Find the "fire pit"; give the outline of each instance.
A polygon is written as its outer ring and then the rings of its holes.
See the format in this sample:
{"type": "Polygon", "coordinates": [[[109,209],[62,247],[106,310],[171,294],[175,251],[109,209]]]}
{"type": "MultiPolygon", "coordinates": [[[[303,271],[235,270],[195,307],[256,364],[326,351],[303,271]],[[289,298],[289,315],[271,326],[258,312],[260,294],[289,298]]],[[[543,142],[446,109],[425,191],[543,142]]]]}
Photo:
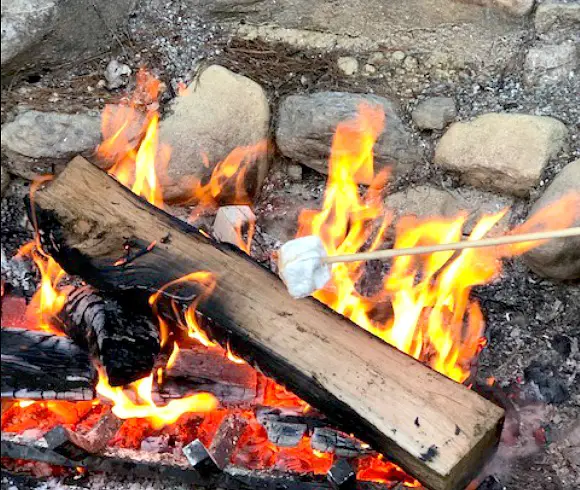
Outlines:
{"type": "MultiPolygon", "coordinates": [[[[273,146],[266,139],[238,146],[217,163],[202,152],[203,173],[176,177],[166,136],[170,125],[160,126],[159,98],[163,87],[159,79],[141,69],[132,95],[105,107],[102,116],[102,140],[93,154],[73,157],[57,174],[35,180],[24,200],[34,238],[9,258],[2,249],[2,466],[11,472],[80,482],[94,474],[131,480],[153,478],[202,488],[361,489],[422,488],[440,490],[495,488],[494,466],[508,458],[505,447],[548,444],[550,434],[543,423],[545,406],[523,403],[531,391],[548,403],[559,403],[571,396],[566,386],[553,380],[555,369],[543,362],[531,363],[522,377],[502,386],[479,371],[495,320],[494,295],[504,262],[510,274],[518,257],[547,244],[539,241],[400,257],[388,261],[333,263],[330,281],[307,299],[292,299],[277,276],[277,250],[280,244],[262,228],[264,214],[275,215],[275,175],[259,194],[273,146]],[[40,280],[33,296],[24,302],[13,286],[36,282],[40,280]]],[[[535,207],[526,219],[506,207],[492,212],[435,213],[429,218],[391,207],[388,194],[401,179],[384,148],[389,125],[403,124],[385,101],[357,100],[357,112],[335,124],[327,164],[312,158],[328,175],[316,204],[300,206],[292,237],[318,236],[329,256],[475,240],[491,236],[570,228],[578,221],[579,192],[565,192],[535,207]]],[[[278,151],[293,152],[296,145],[278,128],[278,151]]],[[[305,111],[309,102],[296,98],[283,109],[305,111]]],[[[578,344],[561,335],[561,348],[570,356],[578,344]]],[[[177,86],[178,99],[188,100],[194,87],[177,86]]],[[[402,161],[415,159],[410,148],[400,150],[402,161]]],[[[305,154],[321,142],[313,137],[305,143],[305,154]]],[[[212,76],[225,76],[221,67],[211,67],[212,76]]],[[[561,129],[550,122],[554,135],[561,129]]]]}

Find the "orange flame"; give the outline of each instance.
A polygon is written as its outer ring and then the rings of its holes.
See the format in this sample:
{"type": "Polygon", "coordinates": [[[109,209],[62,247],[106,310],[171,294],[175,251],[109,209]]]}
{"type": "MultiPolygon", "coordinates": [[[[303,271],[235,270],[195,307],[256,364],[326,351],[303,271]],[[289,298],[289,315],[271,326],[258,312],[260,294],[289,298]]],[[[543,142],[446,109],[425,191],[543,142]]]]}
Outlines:
{"type": "Polygon", "coordinates": [[[231,350],[229,343],[227,344],[226,355],[227,359],[231,361],[236,364],[245,364],[245,361],[241,358],[235,355],[231,350]]]}
{"type": "Polygon", "coordinates": [[[163,207],[162,189],[157,176],[164,172],[170,157],[170,148],[166,145],[160,145],[158,141],[158,127],[159,119],[156,102],[158,98],[161,84],[159,80],[142,69],[137,78],[137,89],[127,105],[107,105],[103,111],[102,122],[103,143],[97,149],[98,157],[115,164],[109,169],[109,173],[135,193],[143,197],[157,207],[163,207]]]}
{"type": "Polygon", "coordinates": [[[34,263],[40,272],[41,278],[41,282],[39,286],[27,308],[26,316],[31,322],[29,326],[32,329],[37,329],[59,335],[63,335],[61,331],[54,326],[54,319],[62,309],[66,300],[66,295],[57,289],[60,283],[65,276],[65,272],[53,258],[42,251],[37,242],[31,242],[21,247],[18,252],[17,257],[29,257],[34,263]]]}
{"type": "MultiPolygon", "coordinates": [[[[358,293],[357,284],[364,273],[364,262],[333,264],[331,283],[313,295],[319,300],[379,337],[452,379],[462,383],[469,377],[471,362],[484,345],[481,340],[484,330],[483,314],[476,300],[469,297],[472,287],[490,282],[501,270],[500,258],[520,253],[538,244],[537,242],[495,249],[465,249],[460,253],[440,252],[425,256],[404,256],[393,259],[389,273],[384,278],[381,291],[370,298],[358,293]],[[390,307],[393,314],[384,314],[390,307]]],[[[332,146],[328,182],[321,211],[304,210],[299,217],[298,236],[317,235],[322,239],[329,255],[356,253],[362,249],[373,250],[381,246],[392,216],[383,206],[381,192],[386,181],[385,171],[373,177],[373,146],[383,127],[384,117],[382,109],[362,105],[355,119],[338,125],[332,146]],[[357,181],[371,182],[368,189],[361,197],[357,181]]],[[[460,241],[466,219],[464,214],[454,219],[437,219],[421,220],[411,216],[401,218],[395,227],[396,235],[394,249],[460,241]]],[[[568,226],[572,221],[574,212],[564,212],[571,202],[559,203],[556,211],[544,212],[519,228],[519,232],[529,231],[531,227],[551,228],[568,226]]],[[[481,239],[505,215],[506,211],[481,218],[469,236],[469,240],[481,239]]]]}
{"type": "Polygon", "coordinates": [[[189,283],[198,284],[201,288],[201,292],[195,296],[183,315],[182,321],[178,306],[172,299],[172,308],[178,319],[178,324],[183,328],[187,330],[190,338],[198,340],[201,344],[207,347],[213,347],[217,345],[209,339],[198,323],[196,310],[199,304],[210,296],[215,288],[216,284],[215,276],[209,272],[205,271],[197,271],[170,282],[165,285],[158,291],[149,297],[149,301],[154,313],[160,321],[161,331],[161,345],[164,346],[167,341],[169,333],[169,329],[166,322],[159,312],[157,303],[166,293],[168,289],[182,283],[189,283]]]}
{"type": "Polygon", "coordinates": [[[126,387],[111,387],[103,370],[99,370],[99,381],[96,388],[98,393],[114,403],[112,411],[118,417],[122,419],[135,418],[147,418],[152,426],[157,429],[169,424],[176,422],[179,417],[185,413],[203,413],[215,410],[218,405],[218,400],[210,393],[200,393],[170,401],[167,405],[157,406],[152,398],[153,374],[139,380],[126,387]],[[132,397],[136,399],[134,402],[132,397]]]}

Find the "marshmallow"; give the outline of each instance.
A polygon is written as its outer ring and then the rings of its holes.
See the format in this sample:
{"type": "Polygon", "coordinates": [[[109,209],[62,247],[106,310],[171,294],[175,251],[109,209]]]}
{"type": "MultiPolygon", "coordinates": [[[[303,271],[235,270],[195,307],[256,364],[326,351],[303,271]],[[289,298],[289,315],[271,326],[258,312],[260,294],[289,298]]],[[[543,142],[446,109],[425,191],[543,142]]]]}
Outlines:
{"type": "Polygon", "coordinates": [[[300,298],[305,297],[322,288],[331,278],[331,266],[322,260],[327,254],[322,241],[318,236],[306,236],[289,241],[280,248],[278,262],[280,276],[284,282],[291,296],[295,298],[300,298]]]}

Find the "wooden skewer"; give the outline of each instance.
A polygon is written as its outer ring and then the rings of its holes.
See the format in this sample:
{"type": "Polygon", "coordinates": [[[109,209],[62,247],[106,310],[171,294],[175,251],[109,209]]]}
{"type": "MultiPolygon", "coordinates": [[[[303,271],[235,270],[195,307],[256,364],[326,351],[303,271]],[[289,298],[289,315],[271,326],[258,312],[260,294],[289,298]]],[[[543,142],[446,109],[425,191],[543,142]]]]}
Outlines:
{"type": "Polygon", "coordinates": [[[575,236],[580,236],[580,227],[531,233],[490,238],[485,239],[452,243],[396,249],[380,250],[344,255],[339,255],[324,257],[323,262],[330,264],[335,263],[356,262],[370,260],[387,260],[395,257],[427,254],[444,251],[459,250],[470,248],[479,248],[541,240],[547,240],[557,238],[563,238],[575,236]]]}

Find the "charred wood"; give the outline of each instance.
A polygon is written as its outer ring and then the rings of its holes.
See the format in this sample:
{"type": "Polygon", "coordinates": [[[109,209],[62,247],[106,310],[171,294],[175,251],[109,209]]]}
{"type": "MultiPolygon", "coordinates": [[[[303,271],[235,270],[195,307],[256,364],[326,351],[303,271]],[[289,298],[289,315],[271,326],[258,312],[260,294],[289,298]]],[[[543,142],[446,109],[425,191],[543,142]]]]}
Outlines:
{"type": "MultiPolygon", "coordinates": [[[[89,471],[99,471],[109,474],[130,477],[150,477],[184,482],[199,488],[222,488],[226,490],[327,490],[333,488],[326,479],[313,475],[289,474],[267,471],[251,471],[235,467],[227,467],[221,472],[203,476],[190,465],[185,457],[181,459],[169,454],[154,454],[126,449],[108,448],[99,455],[90,455],[80,461],[73,461],[51,450],[41,441],[24,441],[11,434],[2,433],[0,457],[46,462],[50,464],[73,468],[82,467],[89,471]]],[[[358,482],[357,490],[387,490],[390,486],[369,482],[358,482]]]]}
{"type": "Polygon", "coordinates": [[[218,472],[224,469],[229,465],[231,456],[235,450],[240,437],[247,424],[247,420],[236,414],[232,414],[224,418],[212,440],[208,449],[199,439],[197,439],[183,448],[183,452],[192,466],[201,474],[205,475],[218,472]]]}
{"type": "Polygon", "coordinates": [[[105,413],[94,427],[84,434],[77,433],[63,426],[57,426],[43,436],[49,449],[73,461],[79,461],[85,458],[89,455],[98,453],[104,449],[111,438],[112,438],[122,425],[122,420],[116,417],[112,412],[105,413]]]}
{"type": "Polygon", "coordinates": [[[159,334],[156,325],[146,315],[133,312],[127,304],[120,304],[118,300],[100,293],[89,286],[83,286],[70,291],[59,317],[64,332],[83,348],[88,349],[104,368],[111,386],[119,386],[128,384],[150,374],[159,350],[159,334]]]}
{"type": "Polygon", "coordinates": [[[95,396],[96,374],[88,353],[68,338],[45,332],[14,328],[1,328],[1,398],[44,400],[92,400],[95,396]]]}
{"type": "MultiPolygon", "coordinates": [[[[464,487],[485,463],[497,446],[504,415],[503,410],[468,389],[437,373],[370,334],[311,298],[299,301],[292,299],[279,279],[239,250],[214,242],[195,229],[152,206],[84,159],[77,157],[62,173],[35,195],[35,209],[41,237],[48,251],[67,272],[78,275],[99,290],[133,292],[144,301],[153,293],[195,271],[210,271],[218,279],[214,293],[197,304],[197,311],[206,318],[209,336],[266,374],[327,415],[338,428],[368,442],[378,451],[388,456],[433,490],[450,490],[464,487]],[[123,266],[116,265],[128,239],[140,250],[148,250],[123,266]],[[413,423],[418,417],[422,421],[419,428],[413,423]]],[[[205,290],[201,283],[183,282],[166,294],[188,304],[205,290]]]]}

